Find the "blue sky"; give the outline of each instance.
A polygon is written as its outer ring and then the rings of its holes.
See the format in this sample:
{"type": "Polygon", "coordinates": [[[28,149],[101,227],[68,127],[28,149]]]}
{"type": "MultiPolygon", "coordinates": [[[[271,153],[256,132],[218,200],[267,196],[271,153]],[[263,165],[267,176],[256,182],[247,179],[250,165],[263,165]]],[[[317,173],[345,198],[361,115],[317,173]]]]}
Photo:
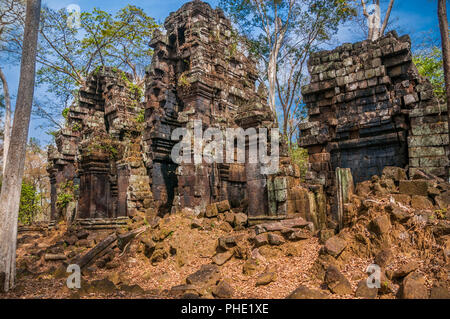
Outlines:
{"type": "MultiPolygon", "coordinates": [[[[437,0],[396,0],[391,16],[395,23],[400,35],[407,33],[410,34],[413,40],[413,45],[420,41],[421,35],[425,32],[431,32],[432,36],[439,40],[439,27],[437,17],[437,0]]],[[[131,1],[109,0],[43,0],[43,3],[51,8],[58,9],[66,7],[71,4],[78,4],[83,11],[87,10],[91,10],[95,7],[113,13],[128,4],[132,4],[143,8],[147,14],[153,17],[157,22],[162,23],[169,13],[175,11],[189,0],[137,0],[131,1]]],[[[337,44],[347,42],[353,42],[361,40],[361,32],[345,26],[340,29],[334,42],[337,44]]],[[[13,98],[13,107],[15,103],[15,96],[17,91],[19,76],[19,68],[16,64],[11,66],[5,66],[5,71],[13,98]]],[[[49,143],[51,139],[40,126],[43,122],[37,118],[33,118],[30,127],[30,136],[39,139],[43,145],[49,143]]],[[[217,4],[218,0],[210,0],[209,2],[214,8],[217,4]]],[[[35,94],[39,97],[42,91],[38,89],[35,94]]]]}

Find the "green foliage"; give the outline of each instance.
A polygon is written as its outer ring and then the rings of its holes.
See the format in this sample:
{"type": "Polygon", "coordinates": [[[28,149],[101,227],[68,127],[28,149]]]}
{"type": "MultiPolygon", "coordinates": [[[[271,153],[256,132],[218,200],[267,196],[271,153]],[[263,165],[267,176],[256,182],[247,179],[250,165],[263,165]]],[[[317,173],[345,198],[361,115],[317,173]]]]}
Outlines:
{"type": "Polygon", "coordinates": [[[113,159],[117,159],[118,155],[118,149],[116,148],[112,145],[109,146],[109,151],[111,155],[111,156],[113,159]]]}
{"type": "Polygon", "coordinates": [[[121,78],[127,85],[127,86],[130,90],[134,96],[134,98],[135,102],[139,103],[141,100],[143,96],[143,89],[136,84],[129,80],[129,79],[125,73],[126,72],[122,72],[121,74],[121,78]]]}
{"type": "Polygon", "coordinates": [[[446,99],[445,86],[444,72],[443,67],[442,52],[440,48],[435,46],[430,49],[424,50],[418,53],[413,55],[413,61],[417,67],[419,74],[429,79],[433,87],[434,92],[436,96],[442,101],[446,99]]]}
{"type": "Polygon", "coordinates": [[[108,153],[110,158],[114,160],[118,158],[119,154],[119,151],[114,144],[113,140],[103,138],[99,138],[95,140],[94,139],[93,143],[88,146],[88,151],[91,153],[97,151],[108,153]]]}
{"type": "Polygon", "coordinates": [[[137,123],[144,123],[145,121],[145,111],[143,108],[138,114],[135,120],[136,120],[137,123]]]}
{"type": "Polygon", "coordinates": [[[73,201],[74,201],[75,196],[75,192],[78,188],[78,186],[74,185],[73,181],[68,181],[65,183],[61,183],[59,186],[59,192],[57,196],[57,199],[56,204],[58,208],[62,209],[66,208],[69,203],[73,201]]]}
{"type": "Polygon", "coordinates": [[[237,53],[239,42],[239,37],[237,33],[233,30],[232,29],[231,36],[231,43],[229,47],[229,59],[232,59],[235,55],[237,53]]]}
{"type": "Polygon", "coordinates": [[[23,181],[22,184],[20,203],[19,210],[19,222],[23,224],[31,224],[32,221],[39,209],[38,203],[40,198],[38,193],[33,185],[23,181]]]}
{"type": "Polygon", "coordinates": [[[81,130],[81,126],[77,123],[74,123],[72,126],[72,130],[73,132],[77,132],[81,130]]]}
{"type": "Polygon", "coordinates": [[[62,116],[67,120],[68,119],[68,115],[70,111],[69,108],[65,108],[62,112],[62,116]]]}
{"type": "Polygon", "coordinates": [[[191,83],[190,82],[186,74],[186,72],[184,72],[179,76],[178,81],[178,85],[181,87],[189,87],[191,83]]]}
{"type": "Polygon", "coordinates": [[[353,0],[297,0],[293,1],[283,0],[220,0],[219,5],[232,19],[241,34],[240,41],[251,55],[258,59],[265,72],[261,73],[260,83],[268,82],[268,76],[269,64],[273,62],[273,58],[277,56],[276,65],[276,83],[273,88],[276,104],[276,113],[280,114],[279,124],[283,134],[290,137],[294,136],[300,120],[297,116],[303,107],[301,89],[307,80],[306,64],[310,54],[332,39],[341,24],[356,16],[358,3],[353,0]],[[283,41],[279,42],[282,33],[283,41]]]}
{"type": "Polygon", "coordinates": [[[42,10],[39,42],[38,59],[39,67],[37,73],[38,84],[45,85],[51,95],[56,97],[65,103],[73,98],[75,91],[84,84],[88,75],[92,73],[98,73],[102,67],[108,66],[117,68],[131,73],[134,79],[141,78],[144,74],[146,66],[153,51],[148,45],[154,31],[158,27],[153,18],[149,17],[142,9],[128,4],[114,15],[96,8],[89,12],[81,12],[81,27],[77,29],[69,27],[67,23],[69,17],[68,12],[64,9],[56,11],[47,7],[42,10]]]}
{"type": "MultiPolygon", "coordinates": [[[[39,203],[42,195],[40,195],[35,186],[31,183],[23,179],[22,184],[20,201],[19,210],[19,215],[18,219],[19,223],[27,225],[31,224],[34,218],[39,211],[40,208],[39,203]]],[[[0,181],[0,190],[2,185],[2,181],[0,181]]]]}
{"type": "Polygon", "coordinates": [[[308,159],[309,161],[308,151],[305,149],[300,147],[296,144],[291,144],[289,147],[289,154],[294,164],[297,164],[300,170],[300,176],[302,180],[304,180],[308,167],[308,159]]]}

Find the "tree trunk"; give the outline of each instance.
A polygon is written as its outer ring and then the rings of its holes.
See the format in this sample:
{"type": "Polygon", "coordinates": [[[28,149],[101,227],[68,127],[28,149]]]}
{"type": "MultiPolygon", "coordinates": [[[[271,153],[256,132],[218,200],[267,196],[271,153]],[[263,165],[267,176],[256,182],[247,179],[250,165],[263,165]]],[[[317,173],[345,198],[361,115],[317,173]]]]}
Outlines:
{"type": "Polygon", "coordinates": [[[447,15],[446,0],[438,0],[438,13],[439,25],[441,34],[442,50],[443,62],[445,82],[446,91],[447,107],[447,111],[449,127],[449,140],[450,138],[450,50],[449,33],[449,29],[447,15]]]}
{"type": "Polygon", "coordinates": [[[373,14],[369,15],[364,0],[361,1],[363,8],[363,13],[367,20],[368,26],[369,26],[368,37],[369,40],[374,41],[378,40],[379,38],[383,36],[390,18],[390,16],[395,0],[390,0],[389,4],[383,24],[381,24],[381,9],[377,1],[376,7],[373,14]]]}
{"type": "Polygon", "coordinates": [[[268,91],[269,105],[275,117],[276,115],[275,101],[276,79],[276,64],[277,60],[278,52],[272,51],[270,55],[267,73],[268,73],[269,90],[268,91]]]}
{"type": "Polygon", "coordinates": [[[9,147],[11,134],[11,104],[9,90],[7,81],[5,75],[0,67],[0,80],[2,81],[5,103],[5,117],[4,132],[3,155],[3,166],[2,170],[3,176],[5,172],[6,162],[9,147]]]}
{"type": "Polygon", "coordinates": [[[24,33],[19,86],[9,149],[5,172],[0,197],[0,286],[5,292],[14,287],[15,275],[15,266],[16,248],[18,213],[20,201],[21,184],[23,175],[26,149],[35,82],[37,43],[40,16],[41,0],[27,0],[25,27],[24,33]]]}

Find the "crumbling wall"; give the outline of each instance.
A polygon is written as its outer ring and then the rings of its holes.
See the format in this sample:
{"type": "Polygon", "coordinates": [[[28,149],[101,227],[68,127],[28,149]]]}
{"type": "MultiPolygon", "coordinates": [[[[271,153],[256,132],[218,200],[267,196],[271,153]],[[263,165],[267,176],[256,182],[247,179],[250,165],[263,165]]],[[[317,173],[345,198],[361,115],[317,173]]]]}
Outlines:
{"type": "Polygon", "coordinates": [[[131,84],[130,75],[113,68],[99,68],[88,77],[86,86],[80,89],[77,99],[68,110],[65,127],[56,135],[56,147],[49,147],[49,165],[48,170],[51,180],[52,219],[57,219],[64,215],[69,219],[78,218],[114,218],[131,214],[134,209],[149,209],[151,196],[149,179],[143,163],[140,146],[140,136],[143,125],[138,119],[143,110],[141,100],[142,93],[131,84]],[[73,202],[78,204],[78,216],[70,216],[73,212],[68,212],[68,207],[74,207],[73,202]],[[69,200],[73,203],[64,202],[69,200]]]}
{"type": "Polygon", "coordinates": [[[449,149],[447,113],[446,105],[435,98],[430,82],[419,75],[412,61],[411,44],[408,36],[398,37],[394,31],[374,42],[364,41],[352,44],[345,44],[331,51],[324,51],[312,54],[308,63],[311,81],[302,91],[308,112],[308,121],[300,125],[301,136],[299,143],[309,151],[310,168],[306,178],[309,182],[324,185],[331,198],[336,194],[335,168],[351,168],[355,183],[370,179],[374,175],[381,175],[384,166],[395,166],[409,169],[411,175],[418,169],[445,178],[449,177],[449,149]]]}

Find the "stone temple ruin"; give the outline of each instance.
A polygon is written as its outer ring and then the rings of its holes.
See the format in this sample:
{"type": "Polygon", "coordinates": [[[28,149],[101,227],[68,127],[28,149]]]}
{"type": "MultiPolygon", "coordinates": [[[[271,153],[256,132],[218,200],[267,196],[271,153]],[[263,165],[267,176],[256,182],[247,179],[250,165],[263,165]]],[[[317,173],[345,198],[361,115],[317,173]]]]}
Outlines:
{"type": "MultiPolygon", "coordinates": [[[[129,74],[110,68],[100,68],[90,75],[88,85],[80,90],[77,101],[69,110],[66,127],[56,137],[56,146],[49,150],[49,171],[51,178],[52,218],[57,219],[64,215],[70,219],[78,219],[82,224],[104,226],[120,223],[122,217],[131,216],[136,211],[144,211],[149,215],[162,215],[178,209],[189,208],[199,213],[206,210],[208,204],[227,200],[233,210],[245,212],[251,222],[270,219],[277,220],[301,215],[317,225],[325,223],[322,187],[301,187],[299,168],[291,163],[290,158],[281,153],[279,173],[275,175],[263,175],[258,164],[175,164],[171,158],[171,151],[176,142],[171,139],[173,129],[190,126],[193,120],[200,120],[204,128],[273,128],[275,124],[263,87],[255,88],[257,76],[256,62],[240,50],[230,22],[220,9],[213,10],[207,3],[195,1],[186,4],[167,18],[164,25],[167,32],[155,34],[150,44],[155,51],[146,75],[146,88],[143,94],[131,84],[129,74]],[[70,204],[62,205],[66,192],[73,194],[70,204]]],[[[247,138],[247,146],[252,139],[247,138]]]]}
{"type": "Polygon", "coordinates": [[[335,170],[339,168],[350,168],[356,183],[368,180],[375,175],[380,176],[385,166],[408,168],[411,176],[419,169],[425,172],[448,180],[450,170],[449,161],[450,153],[446,104],[438,101],[434,95],[430,82],[419,75],[412,61],[411,42],[408,36],[398,37],[394,31],[374,42],[366,41],[353,44],[345,44],[331,51],[323,51],[311,55],[308,66],[311,77],[311,83],[303,88],[303,96],[308,109],[309,121],[300,125],[300,145],[308,149],[310,166],[307,176],[307,182],[323,185],[332,203],[337,192],[335,170]]]}
{"type": "Polygon", "coordinates": [[[115,68],[99,68],[89,76],[88,84],[80,90],[77,100],[69,109],[66,127],[56,136],[56,146],[49,149],[49,172],[51,180],[52,219],[66,218],[72,221],[76,219],[82,225],[105,228],[124,223],[138,211],[154,216],[188,208],[200,214],[211,209],[210,204],[226,201],[234,211],[246,213],[250,224],[300,216],[313,223],[316,229],[326,228],[328,221],[334,218],[331,209],[336,197],[335,168],[351,168],[355,181],[362,181],[380,173],[385,166],[408,167],[412,174],[417,168],[447,179],[449,174],[448,125],[446,121],[446,107],[434,98],[430,83],[419,76],[411,60],[410,40],[391,33],[377,41],[346,44],[336,49],[313,54],[309,61],[311,84],[302,89],[309,114],[309,121],[301,125],[300,145],[309,150],[310,165],[305,184],[300,181],[300,171],[281,147],[279,173],[272,175],[262,174],[257,164],[175,164],[171,158],[171,150],[177,142],[170,138],[176,128],[191,128],[192,120],[200,120],[204,128],[271,128],[276,126],[263,85],[256,89],[257,70],[255,61],[240,49],[230,23],[220,9],[212,9],[207,3],[197,0],[185,4],[165,20],[165,33],[157,32],[149,45],[155,50],[146,76],[144,93],[131,83],[131,76],[115,68]]]}

